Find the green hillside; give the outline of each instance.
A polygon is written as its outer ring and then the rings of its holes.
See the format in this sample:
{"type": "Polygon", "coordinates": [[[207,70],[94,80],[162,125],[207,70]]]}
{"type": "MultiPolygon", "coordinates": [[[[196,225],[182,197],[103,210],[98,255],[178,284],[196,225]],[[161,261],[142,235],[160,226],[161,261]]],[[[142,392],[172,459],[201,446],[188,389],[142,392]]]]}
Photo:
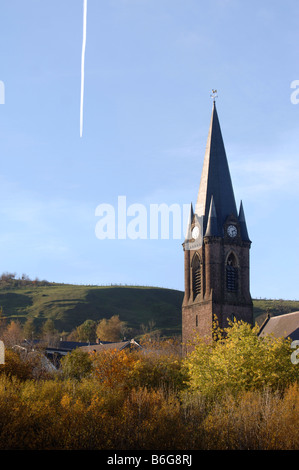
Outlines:
{"type": "Polygon", "coordinates": [[[276,300],[266,299],[261,299],[257,300],[253,300],[254,308],[254,317],[257,324],[261,325],[269,312],[273,316],[299,311],[299,301],[295,300],[284,300],[280,299],[276,300]]]}
{"type": "Polygon", "coordinates": [[[119,315],[120,319],[127,322],[129,327],[139,331],[141,324],[146,325],[150,322],[155,322],[155,328],[160,329],[163,334],[180,334],[181,305],[183,296],[183,292],[153,287],[123,287],[115,286],[107,287],[57,284],[48,285],[4,288],[0,289],[0,306],[3,310],[2,316],[8,320],[14,319],[24,323],[28,317],[33,317],[38,328],[46,319],[51,318],[55,324],[55,328],[59,331],[71,332],[75,327],[81,324],[87,319],[98,321],[103,318],[109,318],[113,315],[119,315]]]}
{"type": "MultiPolygon", "coordinates": [[[[37,327],[41,326],[49,317],[53,320],[58,331],[70,332],[77,326],[89,319],[98,321],[102,318],[109,318],[113,315],[119,315],[121,320],[126,321],[129,327],[139,331],[142,324],[147,325],[150,321],[155,322],[155,327],[166,335],[181,334],[181,306],[183,298],[183,292],[175,290],[154,287],[104,286],[90,286],[42,283],[38,285],[32,281],[24,285],[7,285],[0,288],[0,307],[2,307],[2,316],[9,321],[18,320],[24,323],[29,317],[34,318],[37,327]]],[[[264,300],[254,300],[254,312],[256,323],[261,324],[267,313],[278,314],[299,310],[299,301],[275,300],[264,300]]]]}

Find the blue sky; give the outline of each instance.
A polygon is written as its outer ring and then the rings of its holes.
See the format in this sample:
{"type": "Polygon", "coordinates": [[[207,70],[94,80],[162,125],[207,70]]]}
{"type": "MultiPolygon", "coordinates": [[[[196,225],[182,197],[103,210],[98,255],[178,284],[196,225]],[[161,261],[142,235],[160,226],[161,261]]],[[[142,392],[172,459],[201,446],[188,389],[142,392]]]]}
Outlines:
{"type": "Polygon", "coordinates": [[[118,196],[126,196],[127,204],[188,204],[196,201],[212,107],[210,95],[212,87],[218,90],[217,107],[238,206],[242,198],[252,245],[251,252],[251,293],[253,297],[298,299],[299,223],[299,105],[291,102],[291,83],[299,78],[298,54],[299,34],[299,5],[297,1],[186,0],[88,0],[83,137],[79,136],[79,121],[83,0],[2,0],[0,6],[0,80],[5,84],[5,104],[0,105],[0,218],[0,272],[12,272],[57,282],[106,285],[111,283],[151,285],[184,290],[182,239],[99,240],[95,234],[97,206],[106,203],[117,207],[118,196]]]}

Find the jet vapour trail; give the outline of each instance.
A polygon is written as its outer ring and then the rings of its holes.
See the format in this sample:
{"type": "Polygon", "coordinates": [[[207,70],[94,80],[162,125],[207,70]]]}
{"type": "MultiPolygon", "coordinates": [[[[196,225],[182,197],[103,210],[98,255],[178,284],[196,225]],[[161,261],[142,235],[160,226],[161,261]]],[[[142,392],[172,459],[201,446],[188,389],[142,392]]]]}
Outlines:
{"type": "Polygon", "coordinates": [[[80,137],[82,137],[83,133],[83,112],[84,92],[84,82],[85,64],[85,60],[86,38],[86,34],[87,12],[87,0],[83,0],[83,37],[82,46],[81,67],[81,90],[80,111],[80,137]]]}

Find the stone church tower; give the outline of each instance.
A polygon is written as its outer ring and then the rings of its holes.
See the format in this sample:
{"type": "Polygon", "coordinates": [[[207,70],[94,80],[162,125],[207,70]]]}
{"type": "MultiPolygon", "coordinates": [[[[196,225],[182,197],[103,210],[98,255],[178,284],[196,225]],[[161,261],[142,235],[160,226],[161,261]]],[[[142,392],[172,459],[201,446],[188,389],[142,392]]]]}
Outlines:
{"type": "Polygon", "coordinates": [[[249,284],[249,252],[251,244],[248,234],[242,202],[237,213],[233,188],[216,108],[214,99],[212,114],[197,201],[194,211],[191,203],[190,216],[186,238],[183,244],[184,254],[185,286],[185,293],[182,308],[182,333],[183,349],[196,333],[210,340],[212,336],[212,325],[216,316],[220,327],[226,327],[228,319],[237,319],[253,324],[253,310],[249,284]]]}

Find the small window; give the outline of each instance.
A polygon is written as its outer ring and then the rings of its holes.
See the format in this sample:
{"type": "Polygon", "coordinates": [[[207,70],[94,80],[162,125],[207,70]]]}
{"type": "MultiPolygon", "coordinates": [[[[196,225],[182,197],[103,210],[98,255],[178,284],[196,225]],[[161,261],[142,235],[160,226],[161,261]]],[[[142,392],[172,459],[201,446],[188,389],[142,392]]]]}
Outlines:
{"type": "Polygon", "coordinates": [[[196,315],[196,327],[198,327],[198,315],[196,315]]]}
{"type": "Polygon", "coordinates": [[[232,292],[236,292],[238,289],[238,268],[236,259],[234,255],[230,254],[227,260],[226,269],[226,285],[227,291],[232,292]]]}

